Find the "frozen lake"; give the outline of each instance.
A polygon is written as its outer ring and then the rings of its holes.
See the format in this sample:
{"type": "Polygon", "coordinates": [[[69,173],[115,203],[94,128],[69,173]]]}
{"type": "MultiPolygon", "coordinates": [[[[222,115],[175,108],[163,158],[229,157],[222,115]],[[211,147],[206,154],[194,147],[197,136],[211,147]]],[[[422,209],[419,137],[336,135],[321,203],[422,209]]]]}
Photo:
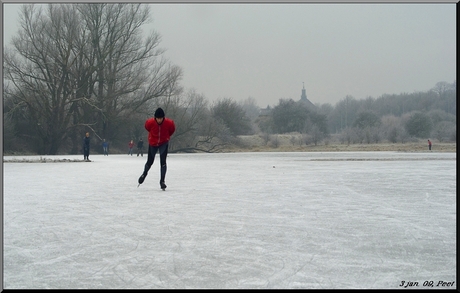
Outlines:
{"type": "MultiPolygon", "coordinates": [[[[456,153],[355,152],[351,153],[241,153],[219,154],[172,154],[168,155],[167,191],[159,189],[159,159],[158,155],[144,183],[138,188],[137,179],[142,173],[146,158],[126,155],[90,155],[91,162],[21,163],[3,162],[3,289],[83,289],[238,288],[381,288],[398,289],[408,285],[416,288],[457,289],[456,234],[456,153]]],[[[51,158],[83,159],[83,155],[73,156],[45,156],[51,158]]],[[[23,158],[4,156],[5,161],[23,158]]]]}

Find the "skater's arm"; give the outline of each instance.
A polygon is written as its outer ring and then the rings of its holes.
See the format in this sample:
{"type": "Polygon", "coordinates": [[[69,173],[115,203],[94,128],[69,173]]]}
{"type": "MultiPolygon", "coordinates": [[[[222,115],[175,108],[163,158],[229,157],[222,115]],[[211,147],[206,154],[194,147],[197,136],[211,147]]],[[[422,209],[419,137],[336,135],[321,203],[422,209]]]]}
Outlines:
{"type": "Polygon", "coordinates": [[[169,131],[170,132],[169,135],[171,136],[175,131],[175,124],[173,120],[171,120],[171,125],[169,131]]]}
{"type": "Polygon", "coordinates": [[[145,123],[145,129],[150,132],[150,130],[152,126],[155,121],[154,122],[154,118],[149,118],[151,119],[147,119],[145,123]]]}

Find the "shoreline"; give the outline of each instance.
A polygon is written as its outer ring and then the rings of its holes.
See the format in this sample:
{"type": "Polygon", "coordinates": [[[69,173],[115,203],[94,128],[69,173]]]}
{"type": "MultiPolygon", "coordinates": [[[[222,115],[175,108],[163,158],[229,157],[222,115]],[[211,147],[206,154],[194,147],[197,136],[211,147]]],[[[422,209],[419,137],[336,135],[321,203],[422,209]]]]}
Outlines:
{"type": "Polygon", "coordinates": [[[380,144],[352,144],[348,145],[344,144],[312,145],[295,146],[293,145],[281,145],[277,147],[273,147],[268,145],[264,146],[256,145],[245,147],[228,147],[220,151],[222,152],[375,152],[382,151],[405,152],[424,152],[428,153],[445,152],[457,152],[456,143],[441,143],[433,144],[432,150],[428,150],[428,146],[420,143],[382,143],[380,144]]]}
{"type": "MultiPolygon", "coordinates": [[[[412,152],[435,153],[444,153],[448,152],[455,153],[457,152],[456,143],[439,143],[433,144],[431,152],[426,144],[410,142],[411,143],[391,143],[369,144],[352,144],[348,145],[344,144],[332,144],[310,145],[302,145],[302,146],[285,143],[275,147],[269,144],[265,145],[258,143],[250,144],[246,143],[245,146],[231,146],[227,147],[215,152],[219,153],[258,152],[380,152],[412,152]]],[[[9,156],[41,156],[36,154],[4,153],[2,157],[9,156]]],[[[60,153],[55,155],[72,155],[60,153]]],[[[103,153],[94,153],[94,155],[101,154],[103,153]]],[[[172,151],[169,153],[177,153],[172,151]]],[[[117,152],[115,154],[122,154],[117,152]]]]}

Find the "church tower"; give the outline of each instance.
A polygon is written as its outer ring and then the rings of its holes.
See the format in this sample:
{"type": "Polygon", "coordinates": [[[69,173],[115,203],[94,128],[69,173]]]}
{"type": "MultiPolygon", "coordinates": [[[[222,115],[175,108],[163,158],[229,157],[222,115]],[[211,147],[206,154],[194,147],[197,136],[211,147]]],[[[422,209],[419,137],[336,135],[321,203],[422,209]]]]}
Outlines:
{"type": "Polygon", "coordinates": [[[305,88],[304,85],[304,81],[303,83],[303,87],[301,97],[301,101],[307,101],[307,97],[305,88]]]}
{"type": "Polygon", "coordinates": [[[308,99],[307,97],[305,87],[303,82],[303,87],[300,102],[301,102],[307,106],[307,108],[311,109],[312,110],[316,110],[317,107],[309,100],[308,99]]]}

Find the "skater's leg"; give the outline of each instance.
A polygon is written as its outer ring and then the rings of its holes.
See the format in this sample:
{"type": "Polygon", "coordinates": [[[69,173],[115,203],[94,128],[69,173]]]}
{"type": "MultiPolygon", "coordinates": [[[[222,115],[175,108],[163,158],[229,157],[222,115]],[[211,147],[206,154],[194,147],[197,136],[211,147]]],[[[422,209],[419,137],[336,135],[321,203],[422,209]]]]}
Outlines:
{"type": "Polygon", "coordinates": [[[164,183],[165,181],[165,177],[167,169],[166,158],[167,158],[168,150],[168,143],[164,144],[165,145],[160,146],[160,169],[161,173],[160,182],[164,183]]]}
{"type": "Polygon", "coordinates": [[[144,182],[146,175],[147,177],[148,172],[152,165],[154,161],[155,155],[158,149],[158,147],[149,146],[148,153],[148,158],[146,164],[145,163],[143,174],[139,177],[138,182],[140,184],[142,184],[144,182]]]}
{"type": "Polygon", "coordinates": [[[145,165],[143,174],[146,176],[154,161],[157,150],[158,152],[158,147],[149,146],[148,152],[148,156],[147,161],[145,165]]]}

